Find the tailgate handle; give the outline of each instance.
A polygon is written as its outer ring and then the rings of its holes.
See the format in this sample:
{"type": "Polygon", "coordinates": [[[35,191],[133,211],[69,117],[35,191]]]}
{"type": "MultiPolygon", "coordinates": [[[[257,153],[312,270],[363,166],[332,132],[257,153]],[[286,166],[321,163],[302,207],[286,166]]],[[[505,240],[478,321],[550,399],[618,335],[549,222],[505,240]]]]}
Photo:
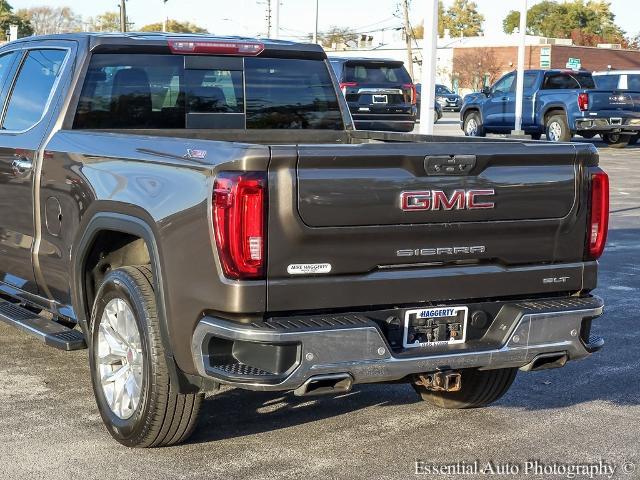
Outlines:
{"type": "Polygon", "coordinates": [[[424,162],[424,167],[427,175],[465,175],[469,174],[476,164],[476,155],[441,155],[439,156],[426,156],[424,162]]]}

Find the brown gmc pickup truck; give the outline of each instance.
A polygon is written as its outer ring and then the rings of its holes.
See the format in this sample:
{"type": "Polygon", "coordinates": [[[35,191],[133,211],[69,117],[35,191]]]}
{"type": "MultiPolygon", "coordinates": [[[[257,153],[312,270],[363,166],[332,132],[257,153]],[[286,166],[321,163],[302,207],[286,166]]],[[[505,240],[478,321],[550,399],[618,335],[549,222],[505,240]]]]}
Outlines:
{"type": "Polygon", "coordinates": [[[195,427],[204,392],[226,384],[249,390],[293,391],[297,395],[348,392],[357,383],[411,383],[422,398],[441,408],[485,407],[506,393],[518,372],[558,367],[599,350],[605,341],[591,334],[591,321],[602,313],[603,302],[589,293],[596,287],[597,261],[605,245],[608,216],[608,180],[591,145],[357,131],[322,48],[277,40],[133,34],[76,34],[27,38],[0,47],[0,318],[65,351],[88,347],[91,377],[99,411],[111,436],[131,447],[165,446],[184,441],[195,427]]]}

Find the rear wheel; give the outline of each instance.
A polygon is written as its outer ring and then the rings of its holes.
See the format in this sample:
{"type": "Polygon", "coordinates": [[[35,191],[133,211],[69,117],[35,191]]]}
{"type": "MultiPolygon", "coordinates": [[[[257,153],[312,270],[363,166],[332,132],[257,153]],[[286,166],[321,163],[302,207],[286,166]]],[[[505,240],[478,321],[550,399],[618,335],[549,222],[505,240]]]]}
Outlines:
{"type": "Polygon", "coordinates": [[[635,145],[640,139],[640,133],[633,135],[629,140],[628,145],[635,145]]]}
{"type": "Polygon", "coordinates": [[[571,133],[569,129],[566,117],[564,114],[555,114],[549,116],[545,125],[545,133],[548,140],[554,142],[567,142],[571,140],[571,133]]]}
{"type": "Polygon", "coordinates": [[[162,344],[151,271],[147,266],[119,268],[108,273],[98,291],[94,305],[91,322],[91,346],[90,357],[92,384],[101,416],[109,432],[118,442],[130,447],[152,447],[173,445],[185,441],[195,427],[203,397],[202,393],[180,394],[170,380],[164,349],[162,344]]]}
{"type": "Polygon", "coordinates": [[[532,139],[535,140],[540,140],[542,135],[541,133],[532,133],[531,136],[532,139]]]}
{"type": "Polygon", "coordinates": [[[580,133],[581,136],[586,139],[590,139],[594,138],[596,134],[594,132],[590,132],[586,131],[580,133]]]}
{"type": "Polygon", "coordinates": [[[485,137],[485,131],[478,113],[474,111],[469,113],[465,115],[463,122],[463,129],[465,136],[472,136],[485,137]]]}
{"type": "Polygon", "coordinates": [[[624,148],[629,144],[631,139],[631,135],[618,133],[606,133],[602,134],[602,138],[605,143],[609,146],[613,148],[624,148]]]}
{"type": "Polygon", "coordinates": [[[437,407],[449,409],[461,409],[485,407],[501,398],[509,389],[516,377],[518,370],[514,368],[482,371],[475,369],[461,369],[461,389],[455,392],[435,391],[430,390],[421,385],[413,384],[414,388],[421,398],[437,407]]]}

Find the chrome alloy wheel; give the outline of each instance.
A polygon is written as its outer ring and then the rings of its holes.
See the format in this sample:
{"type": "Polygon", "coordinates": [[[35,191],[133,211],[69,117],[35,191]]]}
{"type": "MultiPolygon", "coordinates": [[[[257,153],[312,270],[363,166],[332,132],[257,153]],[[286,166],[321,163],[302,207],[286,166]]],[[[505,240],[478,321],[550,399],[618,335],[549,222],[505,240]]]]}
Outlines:
{"type": "Polygon", "coordinates": [[[562,127],[559,122],[555,121],[549,125],[548,130],[548,140],[555,142],[559,141],[562,135],[562,127]]]}
{"type": "Polygon", "coordinates": [[[478,125],[476,120],[474,118],[467,119],[466,130],[465,132],[467,136],[477,136],[478,129],[478,125]]]}
{"type": "Polygon", "coordinates": [[[96,365],[104,396],[112,412],[121,419],[125,420],[130,418],[136,410],[140,402],[143,383],[143,369],[144,363],[142,349],[141,336],[133,312],[128,304],[120,298],[116,298],[109,301],[104,309],[99,326],[96,354],[96,365]]]}

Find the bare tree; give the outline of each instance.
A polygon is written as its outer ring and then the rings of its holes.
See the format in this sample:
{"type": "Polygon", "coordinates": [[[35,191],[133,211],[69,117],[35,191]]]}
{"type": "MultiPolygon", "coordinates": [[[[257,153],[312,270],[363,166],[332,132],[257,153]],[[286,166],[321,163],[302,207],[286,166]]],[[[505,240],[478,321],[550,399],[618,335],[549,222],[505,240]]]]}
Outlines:
{"type": "Polygon", "coordinates": [[[494,49],[477,49],[454,49],[453,69],[454,73],[458,78],[460,86],[464,88],[470,88],[475,91],[481,90],[485,85],[485,83],[492,83],[503,72],[504,66],[500,64],[494,49]]]}
{"type": "Polygon", "coordinates": [[[70,7],[62,7],[54,8],[46,6],[39,6],[26,9],[22,9],[17,12],[18,15],[29,20],[35,35],[41,35],[80,31],[82,28],[82,20],[70,7]]]}
{"type": "Polygon", "coordinates": [[[87,19],[88,27],[87,27],[89,31],[98,32],[115,32],[120,31],[120,16],[118,12],[105,12],[105,13],[98,15],[95,17],[90,17],[87,19]]]}

